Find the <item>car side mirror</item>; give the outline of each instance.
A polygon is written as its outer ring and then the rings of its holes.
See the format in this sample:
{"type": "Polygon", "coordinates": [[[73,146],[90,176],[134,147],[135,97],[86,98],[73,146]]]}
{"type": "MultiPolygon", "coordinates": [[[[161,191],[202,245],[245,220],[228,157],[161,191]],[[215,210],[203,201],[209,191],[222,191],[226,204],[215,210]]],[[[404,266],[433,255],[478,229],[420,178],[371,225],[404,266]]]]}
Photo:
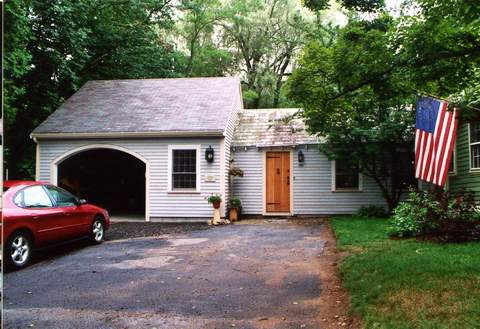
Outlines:
{"type": "Polygon", "coordinates": [[[88,202],[84,199],[77,199],[77,203],[79,207],[80,206],[85,204],[88,202]]]}

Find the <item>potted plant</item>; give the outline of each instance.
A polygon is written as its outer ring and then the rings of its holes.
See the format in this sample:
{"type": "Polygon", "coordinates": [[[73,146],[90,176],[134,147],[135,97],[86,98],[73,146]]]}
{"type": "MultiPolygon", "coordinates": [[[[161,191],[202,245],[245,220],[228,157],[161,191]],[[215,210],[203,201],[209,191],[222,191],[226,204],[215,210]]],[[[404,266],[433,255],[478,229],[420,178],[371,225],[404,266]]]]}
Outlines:
{"type": "Polygon", "coordinates": [[[215,195],[210,195],[207,200],[208,202],[208,203],[212,204],[215,209],[221,208],[220,207],[222,200],[220,195],[213,194],[215,195]]]}
{"type": "Polygon", "coordinates": [[[234,197],[230,199],[230,204],[229,217],[232,222],[235,221],[237,221],[239,217],[239,213],[241,206],[241,202],[240,198],[236,197],[234,197]]]}

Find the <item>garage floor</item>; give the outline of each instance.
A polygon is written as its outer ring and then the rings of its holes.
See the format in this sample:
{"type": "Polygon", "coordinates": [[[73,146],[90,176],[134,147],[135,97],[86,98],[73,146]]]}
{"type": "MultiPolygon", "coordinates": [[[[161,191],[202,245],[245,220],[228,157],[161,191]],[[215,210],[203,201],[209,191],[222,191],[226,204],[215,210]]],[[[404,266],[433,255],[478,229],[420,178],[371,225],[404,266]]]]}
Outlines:
{"type": "Polygon", "coordinates": [[[149,238],[109,241],[99,246],[90,246],[77,249],[70,253],[45,259],[24,270],[7,274],[5,278],[5,328],[12,328],[233,328],[322,328],[319,312],[322,285],[320,271],[325,241],[320,236],[323,229],[321,222],[296,223],[279,221],[262,221],[251,221],[183,234],[149,238]]]}

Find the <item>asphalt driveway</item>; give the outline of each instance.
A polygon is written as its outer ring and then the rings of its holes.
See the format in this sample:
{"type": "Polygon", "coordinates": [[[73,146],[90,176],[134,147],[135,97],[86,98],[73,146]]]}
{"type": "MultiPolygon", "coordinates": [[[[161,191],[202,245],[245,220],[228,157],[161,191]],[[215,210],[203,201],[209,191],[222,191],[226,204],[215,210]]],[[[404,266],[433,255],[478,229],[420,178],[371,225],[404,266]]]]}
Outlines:
{"type": "Polygon", "coordinates": [[[322,254],[325,242],[320,236],[323,229],[321,222],[249,221],[205,230],[154,237],[109,241],[101,245],[76,249],[67,254],[45,259],[24,270],[7,274],[5,278],[5,328],[11,328],[233,328],[322,328],[318,315],[322,285],[320,271],[322,254]]]}

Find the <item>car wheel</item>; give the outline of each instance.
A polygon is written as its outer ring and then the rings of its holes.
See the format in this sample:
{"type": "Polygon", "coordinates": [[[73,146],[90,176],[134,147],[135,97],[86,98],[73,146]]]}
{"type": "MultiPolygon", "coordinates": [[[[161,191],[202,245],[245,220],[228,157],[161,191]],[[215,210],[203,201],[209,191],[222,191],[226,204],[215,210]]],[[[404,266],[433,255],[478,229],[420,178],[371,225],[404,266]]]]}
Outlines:
{"type": "Polygon", "coordinates": [[[12,234],[12,235],[8,240],[5,250],[5,258],[7,267],[11,269],[20,269],[26,267],[30,261],[32,256],[33,249],[33,245],[31,236],[28,232],[20,231],[12,234]]]}
{"type": "Polygon", "coordinates": [[[103,219],[99,217],[96,217],[93,222],[92,224],[91,231],[91,241],[96,244],[100,244],[104,241],[105,233],[105,228],[103,219]]]}

